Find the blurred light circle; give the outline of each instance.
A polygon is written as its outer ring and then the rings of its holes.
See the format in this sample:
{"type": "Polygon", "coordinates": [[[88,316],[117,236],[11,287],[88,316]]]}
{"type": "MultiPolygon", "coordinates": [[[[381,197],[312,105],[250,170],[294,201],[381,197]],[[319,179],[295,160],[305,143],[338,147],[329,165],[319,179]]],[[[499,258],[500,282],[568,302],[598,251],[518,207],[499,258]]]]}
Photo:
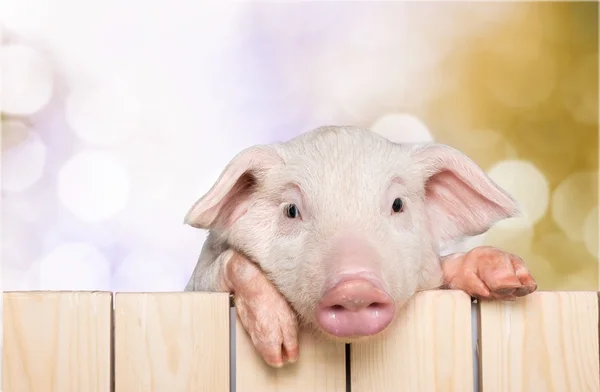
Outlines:
{"type": "Polygon", "coordinates": [[[407,80],[395,80],[382,76],[384,72],[381,63],[367,58],[356,58],[354,62],[349,62],[353,55],[346,53],[338,53],[333,55],[329,62],[324,67],[320,76],[322,80],[319,89],[325,101],[332,101],[348,114],[356,118],[363,118],[373,112],[381,110],[388,103],[393,105],[395,100],[389,101],[390,93],[401,94],[407,90],[407,80]]]}
{"type": "MultiPolygon", "coordinates": [[[[506,2],[471,2],[468,8],[466,7],[463,21],[467,23],[467,27],[471,27],[467,32],[476,33],[486,33],[486,30],[493,30],[504,27],[505,28],[506,22],[517,20],[524,10],[526,3],[506,2]]],[[[460,29],[456,28],[456,23],[453,26],[455,30],[462,30],[462,24],[460,29]]],[[[453,4],[449,2],[448,4],[453,4]]]]}
{"type": "Polygon", "coordinates": [[[466,154],[483,169],[487,169],[497,162],[508,159],[516,159],[518,155],[513,146],[505,139],[501,133],[484,129],[482,130],[475,130],[463,133],[459,132],[453,137],[449,135],[452,140],[452,146],[462,151],[466,154]]]}
{"type": "Polygon", "coordinates": [[[30,187],[40,179],[43,173],[47,158],[47,148],[38,134],[34,132],[29,132],[26,139],[20,143],[2,152],[2,174],[1,183],[3,191],[15,192],[22,191],[30,187]]]}
{"type": "Polygon", "coordinates": [[[557,280],[555,286],[550,289],[553,291],[596,291],[598,288],[598,277],[596,272],[597,268],[590,264],[590,265],[567,275],[563,274],[561,275],[559,280],[557,280]]]}
{"type": "Polygon", "coordinates": [[[2,213],[3,219],[14,219],[24,224],[33,224],[35,228],[43,231],[52,222],[56,208],[53,198],[55,190],[46,186],[36,190],[35,194],[25,197],[19,193],[11,194],[6,194],[2,201],[2,213]]]}
{"type": "Polygon", "coordinates": [[[88,143],[100,145],[110,145],[115,144],[123,140],[139,127],[141,119],[141,109],[140,102],[126,90],[105,87],[88,88],[82,87],[77,88],[68,95],[66,102],[66,118],[68,123],[79,138],[88,143]]]}
{"type": "Polygon", "coordinates": [[[527,217],[515,217],[499,221],[486,232],[482,235],[483,239],[480,245],[492,246],[497,247],[509,252],[520,254],[530,251],[533,239],[534,233],[532,222],[527,217]]]}
{"type": "Polygon", "coordinates": [[[43,257],[39,262],[40,274],[40,285],[42,290],[110,290],[110,263],[98,249],[91,244],[83,242],[62,243],[54,248],[43,257]]]}
{"type": "Polygon", "coordinates": [[[217,164],[207,165],[200,162],[184,169],[171,170],[152,166],[151,162],[145,171],[141,167],[132,172],[133,185],[129,204],[126,210],[115,219],[115,224],[120,225],[118,237],[123,237],[143,243],[158,243],[163,246],[174,247],[181,247],[188,243],[194,243],[193,237],[198,235],[197,230],[192,230],[184,224],[184,218],[191,206],[213,186],[227,162],[225,158],[222,166],[217,164]],[[152,171],[152,176],[145,175],[148,171],[152,171]],[[162,184],[158,189],[156,183],[162,184]]]}
{"type": "Polygon", "coordinates": [[[420,120],[416,117],[408,114],[390,114],[383,116],[374,122],[371,128],[372,131],[396,143],[409,143],[430,142],[434,140],[427,126],[420,120]]]}
{"type": "Polygon", "coordinates": [[[519,216],[521,217],[517,217],[507,218],[496,222],[492,229],[497,228],[506,231],[510,231],[514,232],[521,231],[533,231],[533,223],[528,217],[524,216],[519,216]]]}
{"type": "Polygon", "coordinates": [[[93,238],[96,246],[104,248],[105,247],[110,248],[120,242],[126,241],[126,238],[119,238],[116,230],[103,224],[94,224],[84,223],[72,216],[66,211],[59,211],[59,215],[54,218],[49,226],[45,227],[42,233],[40,233],[40,238],[44,247],[49,248],[54,247],[65,241],[83,241],[87,238],[93,238]],[[60,216],[62,215],[70,215],[68,216],[60,216]]]}
{"type": "MultiPolygon", "coordinates": [[[[537,61],[536,67],[530,64],[523,64],[518,67],[509,66],[509,65],[500,66],[502,70],[491,75],[486,79],[488,87],[492,95],[503,105],[512,108],[516,108],[531,107],[540,103],[547,99],[551,95],[555,88],[557,83],[558,71],[557,66],[552,58],[543,55],[537,61]]],[[[516,54],[512,56],[520,56],[516,54]]]]}
{"type": "Polygon", "coordinates": [[[124,208],[128,200],[130,192],[130,182],[128,174],[121,162],[111,155],[97,151],[79,153],[67,161],[60,170],[58,176],[58,196],[64,206],[72,213],[80,219],[86,221],[99,221],[109,218],[124,208]]]}
{"type": "Polygon", "coordinates": [[[561,96],[565,106],[569,111],[577,122],[585,124],[597,124],[598,120],[598,84],[591,81],[598,81],[598,53],[591,55],[587,55],[576,62],[574,67],[565,74],[561,86],[562,91],[561,96]]]}
{"type": "Polygon", "coordinates": [[[52,3],[42,0],[22,0],[10,1],[0,1],[0,24],[4,25],[8,31],[14,32],[20,36],[34,36],[44,33],[47,28],[47,22],[53,8],[52,3]]]}
{"type": "Polygon", "coordinates": [[[39,290],[39,270],[34,266],[23,266],[7,264],[2,264],[0,280],[0,290],[9,291],[24,291],[39,290]]]}
{"type": "Polygon", "coordinates": [[[410,36],[398,46],[392,46],[386,49],[378,48],[371,49],[366,55],[364,49],[351,46],[333,50],[325,56],[316,69],[315,90],[326,106],[335,103],[347,115],[361,120],[367,117],[391,111],[399,107],[422,107],[434,96],[447,88],[447,81],[452,78],[442,78],[436,67],[439,59],[440,47],[422,37],[410,36]]]}
{"type": "Polygon", "coordinates": [[[531,252],[525,251],[517,254],[524,262],[526,267],[530,272],[532,274],[538,285],[538,290],[554,290],[556,283],[560,280],[560,276],[548,260],[531,252]]]}
{"type": "MultiPolygon", "coordinates": [[[[566,132],[566,130],[572,127],[572,120],[568,119],[566,114],[553,120],[554,114],[548,113],[540,116],[546,117],[547,120],[539,124],[526,122],[520,126],[516,122],[518,138],[515,142],[518,143],[521,149],[528,152],[532,158],[538,163],[544,172],[549,182],[554,186],[567,176],[575,171],[578,165],[579,158],[578,155],[585,155],[585,152],[575,153],[581,149],[583,139],[574,132],[566,132]]],[[[597,157],[597,145],[594,152],[597,157]]]]}
{"type": "Polygon", "coordinates": [[[586,247],[590,253],[596,257],[599,255],[598,248],[598,211],[598,207],[596,206],[588,213],[585,219],[583,228],[584,234],[584,240],[586,247]]]}
{"type": "Polygon", "coordinates": [[[2,150],[10,149],[26,141],[30,131],[28,126],[24,123],[20,121],[16,120],[7,120],[2,122],[1,126],[2,142],[2,150]]]}
{"type": "Polygon", "coordinates": [[[18,44],[11,44],[0,47],[0,62],[2,66],[2,87],[1,91],[2,103],[2,112],[14,115],[29,115],[35,113],[47,104],[51,98],[53,90],[53,74],[50,64],[39,54],[33,48],[18,44]]]}
{"type": "Polygon", "coordinates": [[[535,224],[545,215],[548,208],[550,196],[550,190],[548,181],[538,168],[530,162],[519,160],[506,160],[496,164],[489,169],[487,175],[499,186],[511,195],[520,204],[524,216],[531,224],[535,224]]]}
{"type": "Polygon", "coordinates": [[[502,22],[502,24],[489,23],[490,34],[494,44],[484,46],[486,50],[496,55],[498,60],[503,62],[502,67],[507,68],[513,68],[520,65],[539,67],[544,65],[539,63],[545,59],[541,52],[548,49],[547,41],[544,37],[544,32],[547,28],[549,19],[547,13],[540,15],[540,7],[533,3],[513,3],[507,2],[503,5],[487,3],[481,3],[480,7],[485,9],[493,19],[502,22]],[[504,7],[504,16],[502,11],[504,7]]]}
{"type": "Polygon", "coordinates": [[[2,218],[1,255],[1,266],[13,265],[23,269],[29,266],[39,256],[40,248],[40,244],[38,240],[38,233],[33,230],[34,226],[27,224],[21,220],[7,216],[6,206],[4,206],[4,212],[2,218]]]}
{"type": "Polygon", "coordinates": [[[524,108],[533,106],[547,99],[557,86],[559,70],[559,66],[555,51],[544,41],[542,32],[544,25],[534,6],[520,5],[519,11],[513,15],[501,29],[501,33],[492,36],[493,44],[484,46],[487,53],[482,53],[481,59],[485,62],[480,68],[486,75],[484,81],[488,90],[501,104],[510,108],[524,108]]]}
{"type": "MultiPolygon", "coordinates": [[[[543,54],[545,43],[543,37],[543,31],[544,23],[535,14],[534,6],[519,3],[518,7],[508,6],[507,10],[512,7],[512,15],[507,14],[503,20],[499,20],[504,25],[495,28],[502,28],[502,32],[499,34],[492,35],[494,45],[485,45],[485,50],[493,54],[495,59],[502,61],[503,66],[521,67],[524,66],[537,66],[536,62],[543,58],[543,54]]],[[[480,6],[488,9],[487,11],[493,10],[487,4],[480,6]]],[[[491,13],[495,17],[497,14],[491,13]]]]}
{"type": "MultiPolygon", "coordinates": [[[[396,48],[402,44],[406,47],[411,40],[421,39],[421,36],[410,35],[411,22],[414,24],[419,15],[417,15],[414,9],[411,10],[409,5],[398,2],[392,5],[393,10],[389,10],[373,8],[364,8],[362,11],[362,18],[352,20],[350,24],[340,26],[344,29],[344,38],[351,47],[360,51],[369,50],[381,50],[385,52],[389,55],[391,49],[396,48]]],[[[428,15],[431,21],[432,16],[428,15]]]]}
{"type": "MultiPolygon", "coordinates": [[[[538,235],[532,245],[532,249],[538,254],[552,263],[557,271],[564,276],[565,275],[572,274],[587,268],[591,265],[598,266],[598,261],[590,254],[585,245],[581,240],[571,240],[565,233],[558,231],[543,232],[538,235]]],[[[597,268],[596,271],[594,278],[597,278],[597,268]]]]}
{"type": "Polygon", "coordinates": [[[584,223],[588,215],[589,211],[597,205],[597,194],[598,174],[595,172],[578,172],[570,175],[557,186],[552,195],[552,216],[554,220],[568,238],[574,241],[582,240],[584,237],[584,223]]]}
{"type": "Polygon", "coordinates": [[[113,277],[113,289],[119,291],[161,292],[162,291],[181,291],[185,286],[189,277],[181,268],[177,268],[179,262],[174,257],[156,250],[136,250],[126,256],[124,260],[119,264],[113,277]]]}
{"type": "MultiPolygon", "coordinates": [[[[290,41],[297,40],[312,35],[322,35],[332,24],[343,25],[343,15],[341,19],[340,8],[332,3],[323,2],[310,4],[306,4],[301,7],[297,7],[292,3],[283,3],[273,2],[268,4],[266,3],[251,8],[255,15],[254,16],[261,25],[261,29],[273,39],[281,43],[281,45],[288,45],[290,41]],[[290,13],[294,13],[294,18],[289,18],[290,13]]],[[[313,43],[322,46],[324,42],[315,42],[313,43]]]]}

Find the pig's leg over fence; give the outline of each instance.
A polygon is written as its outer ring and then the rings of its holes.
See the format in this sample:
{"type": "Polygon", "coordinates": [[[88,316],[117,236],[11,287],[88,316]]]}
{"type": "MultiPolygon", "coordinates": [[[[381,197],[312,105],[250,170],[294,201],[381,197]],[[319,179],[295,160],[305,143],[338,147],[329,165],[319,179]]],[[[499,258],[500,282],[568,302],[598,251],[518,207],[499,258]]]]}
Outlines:
{"type": "Polygon", "coordinates": [[[230,249],[220,254],[206,269],[202,274],[203,280],[201,287],[193,287],[197,290],[233,292],[237,315],[259,353],[267,364],[276,367],[282,366],[287,362],[295,362],[299,356],[297,316],[287,301],[256,264],[252,263],[247,257],[234,250],[230,249]]]}
{"type": "Polygon", "coordinates": [[[477,247],[466,253],[455,253],[441,258],[444,275],[444,288],[462,290],[475,298],[485,299],[513,300],[517,297],[524,296],[533,292],[537,289],[537,284],[520,257],[497,248],[486,246],[477,247]]]}

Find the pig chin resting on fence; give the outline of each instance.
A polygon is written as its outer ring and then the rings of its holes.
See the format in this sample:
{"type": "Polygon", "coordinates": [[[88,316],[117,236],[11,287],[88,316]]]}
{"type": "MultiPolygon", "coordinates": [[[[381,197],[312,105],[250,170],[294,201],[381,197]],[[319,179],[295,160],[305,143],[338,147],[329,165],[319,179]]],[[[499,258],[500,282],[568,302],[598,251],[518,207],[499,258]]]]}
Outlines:
{"type": "Polygon", "coordinates": [[[234,293],[238,317],[264,360],[272,366],[281,366],[298,358],[298,322],[329,338],[346,342],[378,335],[392,323],[403,304],[418,291],[444,287],[463,290],[477,298],[510,299],[533,292],[537,285],[519,257],[491,247],[479,247],[468,252],[439,257],[440,247],[464,237],[483,233],[499,220],[519,214],[516,202],[493,182],[479,167],[459,151],[441,144],[398,145],[366,129],[329,126],[310,131],[285,143],[250,147],[234,157],[211,190],[192,206],[185,219],[187,224],[210,231],[197,265],[187,286],[186,291],[228,291],[234,293]]]}

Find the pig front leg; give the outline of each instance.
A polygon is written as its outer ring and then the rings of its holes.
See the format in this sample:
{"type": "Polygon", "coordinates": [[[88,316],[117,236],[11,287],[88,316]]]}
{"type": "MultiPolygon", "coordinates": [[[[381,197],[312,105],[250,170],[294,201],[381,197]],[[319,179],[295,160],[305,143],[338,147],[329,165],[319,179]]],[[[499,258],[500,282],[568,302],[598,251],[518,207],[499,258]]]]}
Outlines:
{"type": "Polygon", "coordinates": [[[484,299],[512,300],[533,293],[537,288],[537,284],[520,257],[497,248],[486,246],[477,247],[466,253],[455,253],[441,258],[444,280],[444,288],[461,290],[476,298],[484,299]]]}
{"type": "Polygon", "coordinates": [[[287,362],[293,363],[298,359],[299,353],[297,316],[287,301],[266,276],[260,268],[243,255],[233,250],[227,250],[218,257],[222,263],[222,291],[228,291],[233,293],[237,314],[244,328],[250,336],[254,346],[267,364],[274,367],[281,367],[287,362]]]}

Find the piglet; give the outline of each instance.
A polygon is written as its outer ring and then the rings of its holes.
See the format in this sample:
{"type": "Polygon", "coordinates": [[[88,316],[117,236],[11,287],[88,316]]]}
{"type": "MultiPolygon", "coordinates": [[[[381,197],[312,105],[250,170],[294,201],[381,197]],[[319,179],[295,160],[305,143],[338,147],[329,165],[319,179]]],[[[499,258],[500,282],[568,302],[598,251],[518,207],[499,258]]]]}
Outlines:
{"type": "Polygon", "coordinates": [[[397,144],[366,129],[351,127],[327,126],[305,133],[285,143],[254,146],[239,153],[227,166],[214,186],[192,206],[185,218],[186,223],[196,228],[209,229],[209,234],[185,291],[233,291],[238,316],[264,361],[275,368],[296,361],[299,355],[297,334],[300,323],[326,338],[349,343],[364,338],[379,336],[392,324],[403,305],[418,291],[440,288],[461,289],[475,297],[510,300],[537,290],[535,281],[519,257],[492,247],[478,247],[468,252],[440,257],[440,249],[465,237],[484,233],[496,222],[519,214],[518,204],[464,154],[448,146],[433,143],[419,144],[397,144]]]}

